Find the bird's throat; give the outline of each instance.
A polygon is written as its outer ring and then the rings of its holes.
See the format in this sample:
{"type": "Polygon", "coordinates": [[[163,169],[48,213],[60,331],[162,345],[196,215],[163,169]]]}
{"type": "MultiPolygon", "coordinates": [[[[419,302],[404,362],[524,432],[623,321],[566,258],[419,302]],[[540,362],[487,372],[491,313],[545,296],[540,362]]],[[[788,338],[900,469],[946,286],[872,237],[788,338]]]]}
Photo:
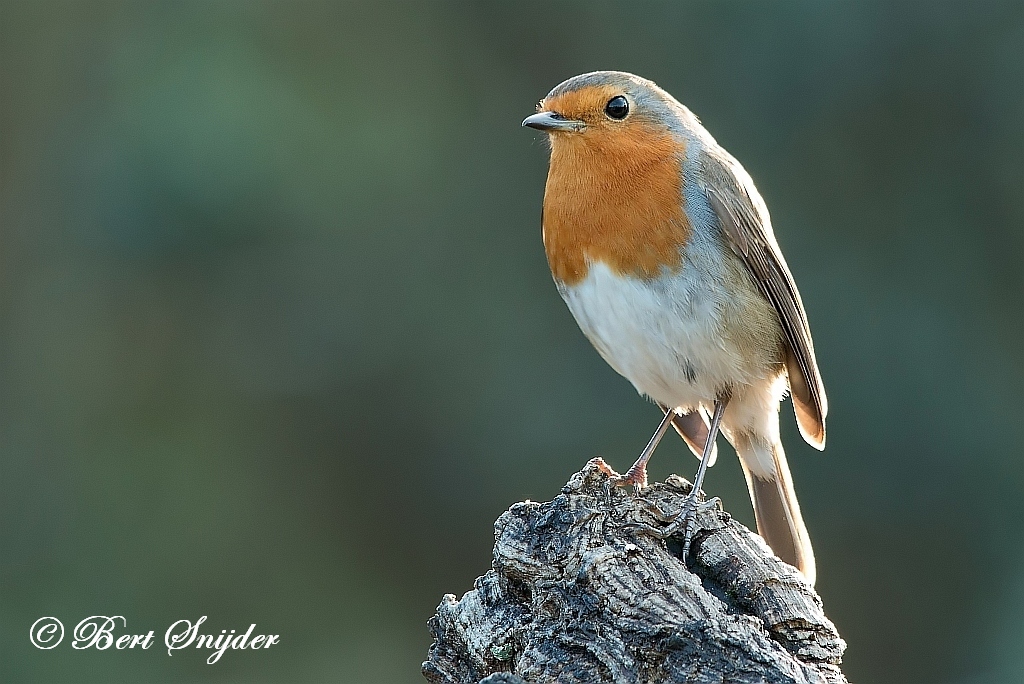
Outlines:
{"type": "Polygon", "coordinates": [[[554,136],[543,210],[543,239],[550,267],[556,279],[571,286],[585,278],[591,263],[602,262],[619,275],[650,279],[680,268],[681,250],[693,230],[684,210],[681,165],[685,152],[684,146],[670,135],[652,136],[603,136],[599,141],[589,141],[580,136],[554,136]]]}

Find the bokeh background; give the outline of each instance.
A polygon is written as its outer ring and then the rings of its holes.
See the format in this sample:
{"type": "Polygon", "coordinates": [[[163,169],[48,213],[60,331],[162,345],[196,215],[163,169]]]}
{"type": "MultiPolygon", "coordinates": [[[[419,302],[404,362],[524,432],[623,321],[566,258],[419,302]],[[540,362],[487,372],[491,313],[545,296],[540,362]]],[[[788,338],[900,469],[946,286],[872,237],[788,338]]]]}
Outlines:
{"type": "MultiPolygon", "coordinates": [[[[830,400],[829,447],[822,455],[803,444],[784,406],[784,438],[819,561],[819,592],[849,646],[844,668],[854,681],[909,684],[1024,682],[1024,9],[1019,2],[563,3],[43,2],[0,1],[0,679],[6,682],[416,682],[430,641],[425,622],[446,591],[462,595],[489,566],[493,521],[511,502],[550,499],[572,472],[595,454],[628,466],[659,418],[584,340],[551,283],[540,242],[539,215],[548,154],[540,134],[518,125],[551,86],[579,72],[616,67],[651,77],[691,107],[752,174],[772,211],[777,234],[804,295],[830,400]],[[228,653],[212,667],[196,652],[120,652],[36,651],[26,637],[34,619],[53,614],[70,626],[93,614],[124,614],[130,630],[163,632],[174,620],[208,615],[210,630],[256,627],[282,636],[270,651],[228,653]]],[[[726,452],[706,485],[743,521],[753,522],[738,464],[726,452]]],[[[654,458],[653,475],[691,474],[697,463],[671,435],[654,458]]]]}

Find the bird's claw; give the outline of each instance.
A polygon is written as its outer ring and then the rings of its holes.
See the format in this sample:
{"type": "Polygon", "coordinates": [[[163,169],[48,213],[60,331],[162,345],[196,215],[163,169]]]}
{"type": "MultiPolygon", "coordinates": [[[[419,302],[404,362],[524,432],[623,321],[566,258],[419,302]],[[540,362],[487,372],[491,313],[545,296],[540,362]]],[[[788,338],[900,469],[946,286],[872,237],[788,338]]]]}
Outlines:
{"type": "Polygon", "coordinates": [[[658,528],[642,523],[635,523],[631,526],[639,532],[664,540],[676,535],[682,528],[683,532],[683,551],[682,556],[685,563],[694,532],[694,526],[697,514],[711,510],[715,508],[722,509],[722,502],[717,496],[704,501],[698,501],[695,493],[691,492],[684,500],[681,509],[674,514],[668,514],[655,504],[649,504],[645,507],[653,517],[660,522],[667,523],[664,527],[658,528]]]}
{"type": "Polygon", "coordinates": [[[626,473],[615,477],[611,478],[611,482],[616,486],[626,486],[632,484],[634,488],[634,494],[639,495],[648,485],[648,481],[646,468],[636,468],[635,466],[628,469],[626,473]]]}
{"type": "Polygon", "coordinates": [[[610,485],[621,486],[633,485],[635,494],[639,495],[641,491],[647,487],[648,483],[646,468],[642,466],[638,467],[636,463],[628,469],[625,474],[620,474],[611,467],[602,458],[598,457],[590,460],[590,464],[596,466],[600,471],[608,476],[610,485]]]}

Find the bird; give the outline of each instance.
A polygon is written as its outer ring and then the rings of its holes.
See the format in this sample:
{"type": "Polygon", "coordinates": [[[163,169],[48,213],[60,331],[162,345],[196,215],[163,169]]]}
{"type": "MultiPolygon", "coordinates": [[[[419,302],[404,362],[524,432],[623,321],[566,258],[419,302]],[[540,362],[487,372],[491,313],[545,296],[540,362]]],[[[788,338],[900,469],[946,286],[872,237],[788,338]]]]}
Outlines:
{"type": "Polygon", "coordinates": [[[701,461],[695,479],[681,509],[658,534],[663,538],[684,531],[684,560],[691,543],[695,513],[719,501],[699,499],[705,473],[717,456],[716,437],[720,431],[738,454],[752,503],[758,532],[780,559],[796,567],[812,586],[816,580],[816,563],[780,436],[780,404],[789,392],[802,438],[814,448],[824,450],[827,401],[803,302],[774,234],[767,206],[746,169],[715,140],[691,111],[654,82],[623,71],[595,71],[570,78],[551,89],[521,125],[546,132],[550,150],[542,213],[543,245],[556,287],[581,329],[603,359],[665,412],[657,429],[635,463],[622,475],[600,462],[616,485],[633,485],[639,493],[647,486],[646,464],[671,424],[701,461]]]}

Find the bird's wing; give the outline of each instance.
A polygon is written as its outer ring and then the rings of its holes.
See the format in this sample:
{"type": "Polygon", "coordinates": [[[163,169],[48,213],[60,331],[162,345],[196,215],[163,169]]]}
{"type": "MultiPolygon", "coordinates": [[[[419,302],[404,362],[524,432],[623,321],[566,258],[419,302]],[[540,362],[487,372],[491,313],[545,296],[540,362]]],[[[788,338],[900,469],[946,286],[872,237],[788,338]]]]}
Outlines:
{"type": "Polygon", "coordinates": [[[710,145],[702,156],[702,187],[719,221],[727,243],[742,259],[760,289],[777,310],[787,342],[787,370],[797,421],[804,439],[818,449],[824,448],[827,399],[815,358],[810,331],[800,295],[774,236],[767,208],[745,169],[724,150],[716,145],[710,145]]]}

